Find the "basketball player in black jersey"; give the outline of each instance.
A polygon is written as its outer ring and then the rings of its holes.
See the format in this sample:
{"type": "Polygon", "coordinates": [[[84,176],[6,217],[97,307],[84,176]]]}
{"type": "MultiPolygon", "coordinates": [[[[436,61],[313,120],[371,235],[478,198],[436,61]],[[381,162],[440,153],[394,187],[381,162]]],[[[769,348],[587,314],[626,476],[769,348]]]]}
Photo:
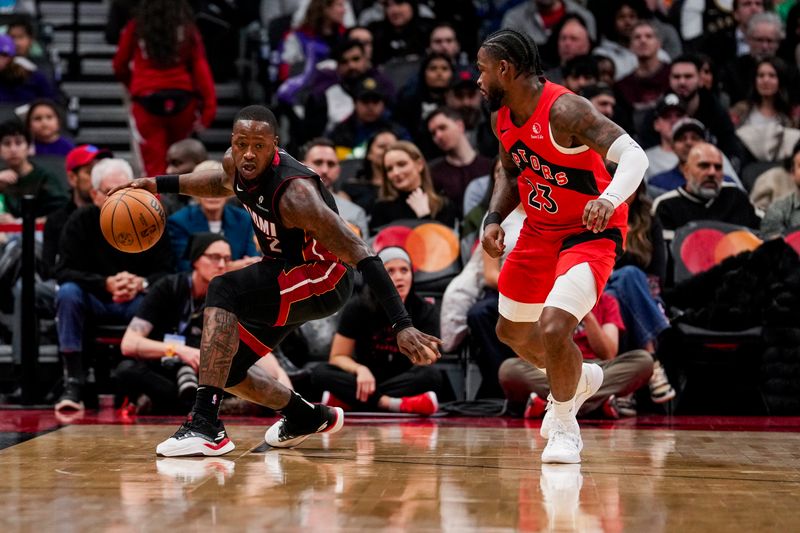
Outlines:
{"type": "Polygon", "coordinates": [[[344,425],[342,409],[311,404],[258,369],[253,362],[273,349],[288,333],[306,321],[330,315],[342,307],[351,294],[354,265],[381,302],[397,333],[398,348],[416,364],[430,364],[438,358],[440,340],[415,329],[382,263],[365,242],[355,235],[338,215],[333,198],[315,173],[279,148],[274,113],[262,106],[248,106],[239,111],[234,121],[230,148],[224,156],[223,170],[135,179],[128,186],[160,193],[178,193],[203,197],[224,197],[236,194],[250,215],[264,258],[261,262],[214,278],[208,289],[201,346],[198,392],[190,418],[168,439],[157,446],[156,453],[163,456],[221,455],[235,449],[217,415],[224,390],[280,412],[284,417],[266,431],[265,441],[273,447],[293,447],[315,433],[336,432],[344,425]]]}

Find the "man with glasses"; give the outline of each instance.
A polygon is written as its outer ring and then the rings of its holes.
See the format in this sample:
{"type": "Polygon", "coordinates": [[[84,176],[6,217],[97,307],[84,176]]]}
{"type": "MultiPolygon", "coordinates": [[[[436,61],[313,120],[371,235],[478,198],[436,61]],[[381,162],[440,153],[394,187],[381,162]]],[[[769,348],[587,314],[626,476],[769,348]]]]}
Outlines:
{"type": "Polygon", "coordinates": [[[97,162],[91,172],[91,204],[77,209],[69,218],[64,227],[59,246],[59,255],[55,270],[55,277],[59,285],[56,297],[56,319],[60,354],[64,367],[64,391],[55,406],[56,411],[83,409],[82,387],[86,376],[83,367],[84,351],[83,339],[88,325],[100,323],[128,323],[136,311],[148,286],[172,271],[172,255],[168,239],[160,239],[156,245],[148,250],[137,254],[124,253],[112,247],[103,236],[100,227],[100,209],[112,188],[129,183],[133,177],[132,169],[125,160],[110,158],[97,162]]]}
{"type": "MultiPolygon", "coordinates": [[[[121,362],[114,373],[122,394],[129,398],[137,410],[158,414],[185,414],[192,408],[198,383],[197,372],[206,296],[210,280],[223,273],[232,260],[230,243],[219,233],[203,232],[194,234],[186,251],[186,259],[191,265],[191,271],[164,276],[150,288],[127,328],[121,344],[121,350],[126,359],[121,362]]],[[[291,387],[291,382],[273,355],[269,354],[257,362],[258,368],[252,371],[260,373],[265,371],[287,387],[291,387]]]]}
{"type": "MultiPolygon", "coordinates": [[[[758,63],[763,60],[776,57],[777,52],[785,36],[784,26],[777,14],[768,12],[753,15],[747,24],[746,39],[749,48],[749,52],[738,57],[734,60],[722,64],[721,80],[725,91],[729,94],[731,103],[735,103],[747,98],[752,90],[758,63]]],[[[798,92],[800,88],[798,82],[799,74],[796,65],[786,64],[784,72],[780,73],[780,84],[786,91],[792,104],[799,102],[798,92]]]]}
{"type": "MultiPolygon", "coordinates": [[[[189,205],[167,217],[167,231],[176,262],[176,270],[180,272],[189,272],[192,268],[187,255],[189,244],[193,234],[204,232],[210,232],[224,235],[230,246],[233,260],[227,264],[227,271],[242,268],[259,260],[261,256],[256,247],[250,217],[245,210],[228,202],[223,198],[210,198],[198,197],[189,205]]],[[[222,162],[207,160],[192,166],[190,170],[180,170],[176,173],[188,173],[194,171],[222,170],[222,162]]],[[[165,198],[178,195],[161,195],[165,198]]]]}

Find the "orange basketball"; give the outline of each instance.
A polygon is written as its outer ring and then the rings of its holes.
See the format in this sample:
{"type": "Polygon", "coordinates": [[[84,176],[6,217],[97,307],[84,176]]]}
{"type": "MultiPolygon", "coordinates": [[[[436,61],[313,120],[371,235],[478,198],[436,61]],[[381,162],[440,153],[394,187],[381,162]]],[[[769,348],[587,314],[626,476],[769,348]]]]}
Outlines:
{"type": "Polygon", "coordinates": [[[137,253],[147,250],[156,244],[164,232],[166,221],[166,214],[158,199],[152,194],[143,189],[126,188],[116,192],[107,199],[101,208],[100,217],[101,230],[105,238],[112,246],[121,251],[129,253],[137,253]]]}

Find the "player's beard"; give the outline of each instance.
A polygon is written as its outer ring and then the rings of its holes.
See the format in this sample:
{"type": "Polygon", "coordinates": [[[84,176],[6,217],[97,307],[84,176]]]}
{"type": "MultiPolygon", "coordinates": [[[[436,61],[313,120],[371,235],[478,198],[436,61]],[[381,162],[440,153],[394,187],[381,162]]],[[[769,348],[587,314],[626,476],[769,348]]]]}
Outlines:
{"type": "Polygon", "coordinates": [[[486,97],[487,104],[491,112],[498,111],[503,105],[503,100],[505,96],[505,90],[500,87],[490,87],[486,93],[486,97]]]}

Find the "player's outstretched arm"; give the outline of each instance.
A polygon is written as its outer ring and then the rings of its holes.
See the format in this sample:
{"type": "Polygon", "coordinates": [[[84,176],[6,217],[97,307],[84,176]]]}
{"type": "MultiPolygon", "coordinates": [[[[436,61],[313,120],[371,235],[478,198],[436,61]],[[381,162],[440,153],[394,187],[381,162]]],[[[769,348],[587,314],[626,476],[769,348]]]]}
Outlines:
{"type": "Polygon", "coordinates": [[[137,178],[126,184],[110,190],[109,195],[121,189],[128,188],[141,188],[153,193],[178,193],[198,197],[228,197],[234,194],[233,188],[234,164],[229,148],[223,159],[223,170],[206,170],[178,175],[166,175],[153,177],[137,178]]]}
{"type": "Polygon", "coordinates": [[[571,94],[565,94],[556,100],[551,109],[550,118],[556,142],[565,147],[586,145],[604,157],[619,164],[611,182],[598,198],[587,203],[583,216],[583,222],[589,230],[596,233],[604,230],[615,209],[636,192],[648,166],[648,160],[642,148],[619,126],[597,111],[587,99],[571,94]]]}
{"type": "MultiPolygon", "coordinates": [[[[520,202],[517,180],[520,171],[507,152],[501,142],[499,142],[499,157],[502,167],[501,176],[494,182],[492,196],[483,229],[482,244],[485,251],[493,258],[500,257],[505,249],[504,238],[504,232],[500,224],[516,207],[520,202]]],[[[496,120],[497,112],[492,114],[492,128],[499,140],[496,128],[496,120]]]]}
{"type": "Polygon", "coordinates": [[[362,274],[366,283],[372,289],[389,318],[396,333],[399,348],[414,364],[430,364],[440,357],[438,348],[441,343],[440,339],[422,332],[413,327],[401,299],[380,260],[365,242],[354,233],[338,215],[325,204],[315,183],[309,179],[294,179],[287,184],[285,192],[280,197],[277,215],[286,227],[303,229],[343,261],[356,267],[362,274]]]}

